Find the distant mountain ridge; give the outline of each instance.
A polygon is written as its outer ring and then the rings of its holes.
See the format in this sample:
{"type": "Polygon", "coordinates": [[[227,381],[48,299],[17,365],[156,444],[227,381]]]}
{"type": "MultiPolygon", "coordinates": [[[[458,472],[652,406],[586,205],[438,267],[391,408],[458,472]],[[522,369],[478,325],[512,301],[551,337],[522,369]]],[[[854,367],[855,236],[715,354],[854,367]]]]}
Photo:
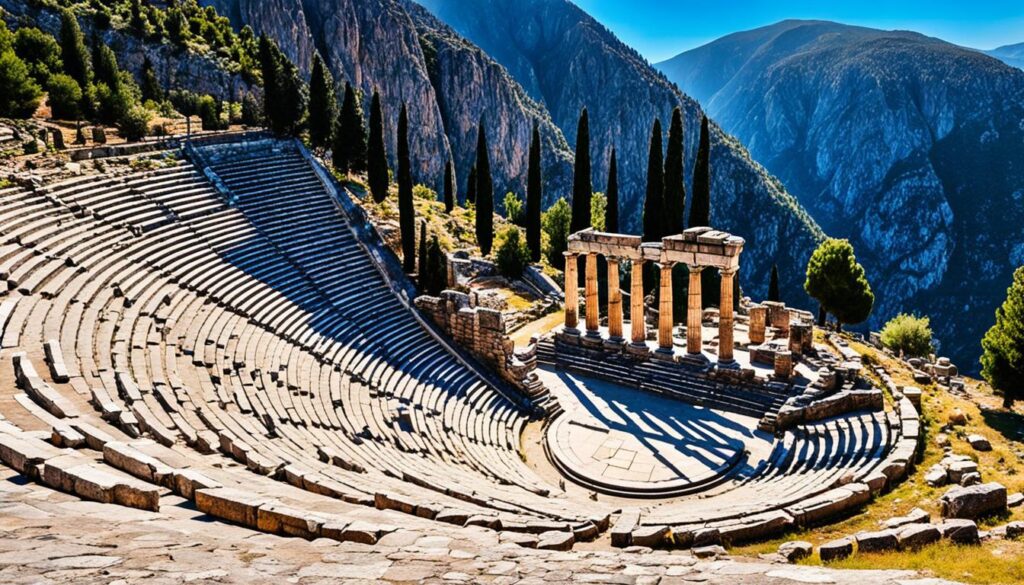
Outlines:
{"type": "Polygon", "coordinates": [[[987,51],[983,51],[984,53],[1001,60],[1009,65],[1019,68],[1024,69],[1024,42],[1016,44],[1006,45],[987,51]]]}
{"type": "Polygon", "coordinates": [[[729,35],[657,65],[667,76],[697,98],[727,131],[737,135],[769,170],[778,176],[830,235],[850,238],[876,289],[876,308],[870,325],[876,327],[900,310],[931,314],[943,350],[969,370],[977,367],[981,335],[994,319],[994,309],[1003,297],[1013,269],[1024,262],[1024,73],[984,54],[912,32],[876,30],[820,21],[784,21],[771,26],[729,35]]]}

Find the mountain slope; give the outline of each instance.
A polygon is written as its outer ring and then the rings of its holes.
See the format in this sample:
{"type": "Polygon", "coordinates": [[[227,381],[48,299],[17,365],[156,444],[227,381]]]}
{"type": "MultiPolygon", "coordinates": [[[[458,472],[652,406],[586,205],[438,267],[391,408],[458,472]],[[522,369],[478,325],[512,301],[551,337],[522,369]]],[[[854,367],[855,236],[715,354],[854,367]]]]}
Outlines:
{"type": "Polygon", "coordinates": [[[1024,43],[1015,44],[1002,46],[992,50],[983,52],[1002,61],[1012,66],[1019,68],[1024,69],[1024,43]]]}
{"type": "MultiPolygon", "coordinates": [[[[673,107],[682,106],[685,116],[687,182],[689,186],[699,135],[701,108],[598,22],[565,0],[423,0],[423,5],[461,34],[499,61],[533,98],[545,106],[570,143],[574,143],[579,110],[586,105],[589,111],[595,191],[604,189],[611,146],[617,147],[622,222],[626,230],[640,232],[650,126],[658,116],[666,129],[673,107]]],[[[772,262],[780,263],[783,289],[792,301],[803,302],[802,273],[811,250],[823,233],[779,183],[751,160],[741,145],[712,124],[712,223],[747,238],[741,279],[744,289],[757,295],[765,294],[772,262]]],[[[570,193],[547,188],[548,199],[570,193]]]]}
{"type": "Polygon", "coordinates": [[[876,307],[871,323],[875,327],[900,310],[930,313],[944,352],[970,370],[977,366],[981,335],[992,322],[994,309],[1004,295],[1013,269],[1024,261],[1024,73],[979,53],[915,33],[875,30],[817,21],[785,21],[772,26],[727,36],[658,65],[685,90],[694,92],[728,132],[735,133],[766,166],[779,177],[830,234],[851,239],[876,289],[876,307]]]}

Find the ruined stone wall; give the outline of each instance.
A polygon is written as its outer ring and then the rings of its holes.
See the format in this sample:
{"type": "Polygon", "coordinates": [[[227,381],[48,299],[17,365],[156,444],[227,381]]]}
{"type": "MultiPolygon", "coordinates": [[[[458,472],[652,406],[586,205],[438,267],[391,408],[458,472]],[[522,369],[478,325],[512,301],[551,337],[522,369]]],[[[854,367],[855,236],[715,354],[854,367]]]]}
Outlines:
{"type": "Polygon", "coordinates": [[[459,345],[498,373],[503,378],[530,398],[535,398],[544,394],[546,390],[536,375],[536,346],[532,344],[521,352],[516,352],[513,341],[507,334],[503,314],[496,310],[477,306],[470,294],[447,290],[441,293],[440,297],[420,296],[415,299],[415,305],[459,345]]]}

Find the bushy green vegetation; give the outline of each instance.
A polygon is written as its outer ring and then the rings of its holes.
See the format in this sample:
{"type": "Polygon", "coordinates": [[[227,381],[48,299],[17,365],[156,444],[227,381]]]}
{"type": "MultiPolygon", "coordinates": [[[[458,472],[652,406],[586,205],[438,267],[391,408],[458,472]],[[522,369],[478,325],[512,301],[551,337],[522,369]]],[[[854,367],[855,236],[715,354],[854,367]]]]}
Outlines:
{"type": "Polygon", "coordinates": [[[882,344],[891,350],[909,357],[921,357],[929,355],[933,351],[932,338],[932,332],[929,318],[901,313],[886,323],[880,334],[882,344]]]}
{"type": "Polygon", "coordinates": [[[496,263],[499,273],[509,279],[519,278],[522,274],[530,259],[530,251],[518,227],[510,226],[498,235],[499,240],[496,251],[496,263]]]}
{"type": "Polygon", "coordinates": [[[823,242],[814,252],[809,260],[804,287],[808,294],[819,302],[823,311],[832,314],[839,324],[854,324],[862,322],[869,316],[874,302],[874,297],[862,266],[857,262],[852,246],[848,240],[831,238],[823,242]]]}
{"type": "Polygon", "coordinates": [[[547,244],[544,251],[548,264],[560,270],[564,269],[565,261],[563,254],[567,249],[568,236],[570,232],[571,210],[569,205],[564,198],[559,198],[542,216],[542,225],[543,231],[547,236],[547,244]]]}
{"type": "Polygon", "coordinates": [[[524,207],[522,199],[512,191],[506,193],[503,199],[503,206],[505,210],[505,216],[508,221],[514,224],[520,225],[524,219],[524,207]]]}
{"type": "Polygon", "coordinates": [[[15,53],[15,35],[11,34],[4,23],[0,20],[0,116],[22,118],[30,116],[38,106],[41,96],[41,89],[36,81],[30,73],[30,67],[15,53]]]}
{"type": "Polygon", "coordinates": [[[983,376],[995,390],[1001,393],[1006,406],[1012,405],[1014,401],[1024,399],[1024,266],[1015,271],[1012,284],[1007,291],[1007,297],[1003,304],[996,310],[996,322],[985,335],[982,342],[984,352],[981,358],[983,376]]]}

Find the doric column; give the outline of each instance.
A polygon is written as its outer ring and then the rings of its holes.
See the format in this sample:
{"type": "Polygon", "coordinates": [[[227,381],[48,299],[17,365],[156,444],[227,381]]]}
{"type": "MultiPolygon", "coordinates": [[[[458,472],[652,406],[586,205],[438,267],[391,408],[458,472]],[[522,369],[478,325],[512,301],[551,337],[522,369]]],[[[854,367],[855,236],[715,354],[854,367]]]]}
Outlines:
{"type": "Polygon", "coordinates": [[[672,351],[673,343],[672,337],[673,315],[672,267],[673,263],[662,263],[660,271],[659,312],[659,329],[658,334],[659,350],[672,351]]]}
{"type": "Polygon", "coordinates": [[[719,362],[731,362],[733,358],[734,343],[733,336],[733,323],[734,319],[733,302],[734,281],[736,269],[720,271],[721,281],[719,315],[719,362]]]}
{"type": "Polygon", "coordinates": [[[631,327],[631,340],[633,345],[640,346],[646,346],[646,330],[643,285],[643,266],[644,260],[635,258],[632,262],[631,273],[631,293],[630,297],[631,301],[630,313],[631,327]]]}
{"type": "Polygon", "coordinates": [[[748,334],[750,343],[754,345],[758,345],[765,342],[766,332],[766,326],[767,308],[761,305],[753,305],[749,311],[749,323],[748,334]]]}
{"type": "Polygon", "coordinates": [[[622,339],[623,319],[622,300],[619,282],[619,262],[618,258],[607,257],[607,264],[608,308],[608,315],[609,337],[614,340],[618,341],[622,339]]]}
{"type": "Polygon", "coordinates": [[[599,308],[597,274],[597,254],[592,252],[586,255],[585,268],[585,310],[587,335],[594,336],[599,336],[599,308]]]}
{"type": "Polygon", "coordinates": [[[564,329],[570,332],[577,332],[578,318],[578,296],[577,263],[577,253],[564,252],[565,261],[564,278],[565,316],[564,329]]]}
{"type": "Polygon", "coordinates": [[[688,304],[687,317],[687,351],[691,354],[702,354],[702,306],[701,273],[703,266],[688,266],[689,272],[688,304]]]}

